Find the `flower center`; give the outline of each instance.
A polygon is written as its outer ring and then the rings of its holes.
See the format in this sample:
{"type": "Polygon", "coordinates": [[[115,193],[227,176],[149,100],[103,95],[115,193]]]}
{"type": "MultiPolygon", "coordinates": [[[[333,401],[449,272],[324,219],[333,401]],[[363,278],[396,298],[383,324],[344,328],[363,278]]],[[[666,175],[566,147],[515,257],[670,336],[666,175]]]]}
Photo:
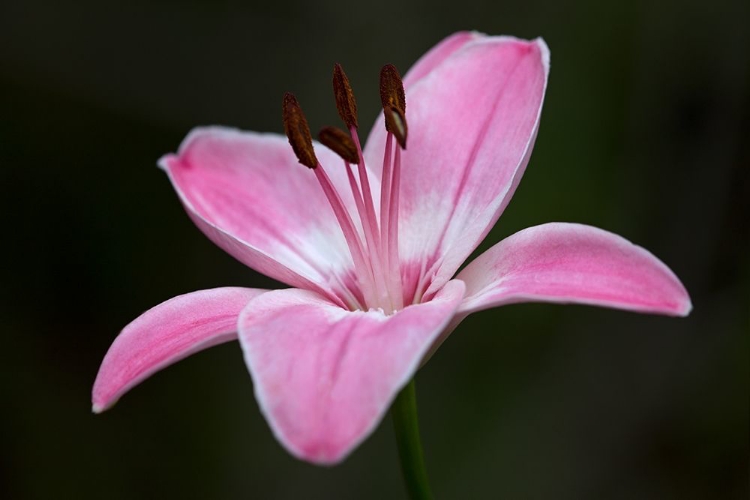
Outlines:
{"type": "Polygon", "coordinates": [[[405,307],[398,244],[398,220],[400,185],[401,149],[405,148],[408,129],[405,114],[405,95],[400,75],[393,65],[383,66],[380,77],[380,91],[387,133],[382,172],[379,212],[376,211],[368,173],[357,131],[358,126],[356,102],[348,79],[340,65],[335,64],[333,76],[333,85],[337,109],[349,132],[333,127],[324,127],[319,134],[319,141],[342,158],[356,207],[356,214],[351,213],[315,155],[308,123],[296,98],[290,93],[285,94],[283,101],[283,117],[285,132],[292,148],[300,163],[312,169],[333,211],[345,238],[353,263],[356,286],[348,285],[338,276],[338,289],[342,295],[336,298],[342,300],[352,309],[382,309],[387,315],[405,307]],[[359,220],[361,230],[356,226],[354,216],[359,220]]]}

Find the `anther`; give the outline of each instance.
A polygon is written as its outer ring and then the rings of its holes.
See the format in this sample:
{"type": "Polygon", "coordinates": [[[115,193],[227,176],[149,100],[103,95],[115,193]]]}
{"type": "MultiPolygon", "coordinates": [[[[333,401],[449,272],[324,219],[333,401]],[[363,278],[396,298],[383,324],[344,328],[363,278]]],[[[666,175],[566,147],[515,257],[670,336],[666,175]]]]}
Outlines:
{"type": "Polygon", "coordinates": [[[406,149],[406,142],[408,131],[406,119],[403,110],[397,107],[388,105],[384,107],[384,113],[386,130],[392,133],[403,150],[406,149]]]}
{"type": "Polygon", "coordinates": [[[380,87],[381,101],[384,108],[388,106],[399,108],[404,115],[406,109],[405,100],[405,94],[403,84],[399,73],[395,66],[391,64],[387,64],[381,69],[380,78],[380,87]]]}
{"type": "Polygon", "coordinates": [[[340,64],[336,63],[334,67],[333,76],[333,85],[336,105],[339,115],[344,122],[347,128],[358,127],[357,116],[357,108],[356,103],[350,83],[340,64]]]}
{"type": "Polygon", "coordinates": [[[292,148],[300,163],[312,169],[316,168],[318,161],[315,155],[312,143],[312,139],[308,123],[296,98],[293,94],[288,92],[284,94],[282,106],[282,114],[285,132],[292,148]]]}
{"type": "Polygon", "coordinates": [[[330,126],[327,126],[319,131],[318,138],[322,144],[333,151],[345,161],[351,164],[357,164],[359,160],[358,152],[354,143],[349,134],[338,128],[330,126]]]}

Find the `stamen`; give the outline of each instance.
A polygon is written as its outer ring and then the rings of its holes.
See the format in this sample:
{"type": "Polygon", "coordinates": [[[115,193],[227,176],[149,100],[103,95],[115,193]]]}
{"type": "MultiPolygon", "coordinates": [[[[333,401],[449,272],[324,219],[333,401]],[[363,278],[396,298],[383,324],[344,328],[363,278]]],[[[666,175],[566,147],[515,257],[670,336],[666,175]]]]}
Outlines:
{"type": "Polygon", "coordinates": [[[395,147],[391,180],[390,184],[388,233],[386,242],[388,246],[387,251],[389,266],[389,275],[391,279],[390,288],[394,293],[394,301],[401,306],[403,306],[403,288],[400,265],[399,252],[399,221],[398,214],[399,210],[400,190],[401,152],[401,148],[395,147]]]}
{"type": "MultiPolygon", "coordinates": [[[[357,111],[356,102],[349,80],[340,64],[335,64],[333,75],[333,85],[337,109],[340,116],[349,129],[356,152],[356,160],[350,162],[358,165],[359,183],[361,187],[361,198],[363,206],[358,205],[360,217],[368,245],[374,255],[371,260],[374,270],[379,271],[382,263],[379,249],[380,243],[378,239],[379,233],[367,171],[364,161],[357,132],[357,111]]],[[[356,183],[352,183],[353,179],[350,174],[350,182],[356,200],[360,189],[355,189],[356,183]]]]}
{"type": "Polygon", "coordinates": [[[333,78],[333,85],[337,109],[340,116],[348,128],[358,127],[357,118],[357,108],[356,103],[350,83],[340,64],[336,63],[334,67],[333,78]]]}
{"type": "Polygon", "coordinates": [[[284,128],[290,144],[300,163],[314,170],[318,164],[314,151],[309,126],[300,106],[295,96],[288,92],[284,94],[282,106],[282,113],[284,128]]]}
{"type": "Polygon", "coordinates": [[[372,267],[368,263],[364,247],[350,216],[335,188],[315,156],[308,124],[303,112],[295,96],[288,92],[283,97],[282,112],[285,131],[294,152],[300,163],[314,170],[317,179],[332,209],[342,231],[350,251],[354,263],[355,271],[360,281],[360,287],[363,291],[365,302],[370,304],[377,303],[377,297],[373,297],[368,293],[376,288],[370,285],[376,282],[372,267]]]}
{"type": "Polygon", "coordinates": [[[406,149],[406,142],[408,131],[406,119],[403,110],[397,107],[391,106],[384,106],[384,113],[386,130],[394,135],[402,149],[406,149]]]}
{"type": "MultiPolygon", "coordinates": [[[[373,199],[369,181],[368,172],[365,164],[359,139],[356,128],[352,127],[350,130],[358,155],[358,173],[360,184],[362,188],[362,193],[365,209],[366,220],[363,219],[363,225],[371,230],[374,235],[379,235],[379,225],[375,213],[373,199]]],[[[373,240],[373,249],[378,255],[379,240],[373,240]]]]}
{"type": "Polygon", "coordinates": [[[399,73],[395,66],[391,64],[387,64],[381,69],[380,78],[380,87],[381,101],[384,108],[388,106],[399,108],[404,114],[406,108],[404,87],[399,73]]]}
{"type": "MultiPolygon", "coordinates": [[[[387,135],[383,162],[383,166],[381,184],[380,212],[381,232],[381,242],[385,245],[387,241],[389,216],[388,217],[391,183],[391,170],[392,148],[392,142],[393,134],[389,133],[387,135]]],[[[386,269],[390,265],[387,261],[387,249],[384,247],[383,252],[386,259],[386,269]]]]}
{"type": "Polygon", "coordinates": [[[388,132],[386,140],[381,188],[381,251],[383,256],[384,266],[388,273],[388,288],[391,292],[392,300],[396,309],[404,306],[403,290],[398,251],[398,200],[400,189],[400,149],[394,146],[393,134],[388,132]],[[399,156],[394,159],[395,154],[399,156]]]}
{"type": "Polygon", "coordinates": [[[405,114],[406,104],[403,83],[397,69],[392,64],[388,64],[381,69],[380,78],[380,86],[381,102],[384,110],[385,124],[387,131],[393,133],[402,149],[405,149],[408,129],[405,114]]]}
{"type": "MultiPolygon", "coordinates": [[[[370,252],[370,261],[374,275],[376,288],[380,299],[377,303],[388,309],[384,302],[388,302],[388,292],[383,273],[383,262],[379,239],[380,233],[373,202],[367,170],[365,165],[357,132],[357,112],[356,103],[350,83],[340,64],[336,64],[334,68],[333,79],[334,92],[338,113],[348,128],[356,151],[356,160],[352,162],[357,164],[360,190],[350,170],[347,170],[351,187],[355,200],[361,199],[361,204],[357,200],[357,206],[367,245],[370,252]]],[[[351,160],[344,158],[347,162],[351,160]]]]}
{"type": "Polygon", "coordinates": [[[290,143],[299,161],[313,170],[341,228],[351,255],[359,288],[353,291],[337,276],[343,298],[349,305],[361,306],[380,307],[387,315],[404,306],[403,288],[399,256],[398,220],[400,189],[401,150],[405,149],[408,131],[405,115],[405,94],[401,77],[393,65],[383,66],[380,76],[380,91],[387,132],[380,195],[380,213],[376,215],[369,179],[357,130],[357,107],[349,80],[340,65],[336,63],[333,74],[333,84],[337,110],[349,130],[349,134],[335,127],[324,127],[319,134],[319,140],[343,159],[349,183],[361,224],[362,233],[354,223],[350,213],[315,155],[307,121],[296,98],[290,93],[285,94],[283,102],[284,127],[290,143]],[[352,167],[353,163],[357,165],[357,178],[352,167]]]}
{"type": "Polygon", "coordinates": [[[327,126],[320,130],[318,137],[321,143],[333,151],[346,162],[350,164],[356,164],[359,160],[357,149],[349,134],[338,128],[330,126],[327,126]]]}
{"type": "Polygon", "coordinates": [[[374,272],[368,262],[364,248],[351,218],[335,188],[322,167],[318,164],[314,171],[319,182],[332,208],[346,239],[360,283],[360,287],[364,295],[365,303],[372,304],[376,303],[377,298],[369,294],[373,291],[377,292],[374,286],[371,286],[376,283],[374,272]]]}
{"type": "Polygon", "coordinates": [[[335,127],[326,127],[319,132],[319,138],[321,142],[339,155],[344,161],[344,166],[360,220],[364,231],[368,247],[372,245],[372,238],[366,217],[363,198],[350,164],[354,163],[358,163],[359,157],[356,146],[348,134],[335,127]]]}

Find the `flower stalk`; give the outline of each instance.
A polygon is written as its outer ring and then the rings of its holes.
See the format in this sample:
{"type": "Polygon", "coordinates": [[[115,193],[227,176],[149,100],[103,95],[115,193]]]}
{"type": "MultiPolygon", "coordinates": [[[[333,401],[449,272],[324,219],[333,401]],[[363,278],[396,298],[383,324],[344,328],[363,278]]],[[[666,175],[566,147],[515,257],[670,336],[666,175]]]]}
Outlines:
{"type": "Polygon", "coordinates": [[[424,500],[433,499],[429,484],[419,432],[416,397],[415,382],[413,378],[399,393],[394,401],[391,410],[402,472],[409,498],[413,500],[424,500]]]}

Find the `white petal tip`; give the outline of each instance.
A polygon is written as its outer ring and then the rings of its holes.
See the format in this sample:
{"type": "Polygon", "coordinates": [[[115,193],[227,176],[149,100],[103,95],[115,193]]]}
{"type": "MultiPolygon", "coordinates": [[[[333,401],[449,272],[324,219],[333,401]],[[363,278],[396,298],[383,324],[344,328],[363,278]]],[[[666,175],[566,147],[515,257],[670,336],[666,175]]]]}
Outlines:
{"type": "Polygon", "coordinates": [[[93,403],[92,406],[92,413],[96,414],[100,414],[109,409],[116,403],[114,402],[106,405],[97,403],[93,403]]]}
{"type": "Polygon", "coordinates": [[[678,311],[677,316],[682,317],[687,317],[692,311],[693,307],[692,303],[690,299],[687,299],[686,303],[684,304],[682,308],[678,311]]]}
{"type": "Polygon", "coordinates": [[[168,171],[168,164],[167,162],[175,157],[174,153],[170,153],[163,155],[157,162],[157,166],[162,170],[166,172],[168,171]]]}
{"type": "Polygon", "coordinates": [[[548,46],[545,41],[542,37],[537,37],[534,41],[540,49],[541,53],[542,61],[545,69],[548,71],[550,66],[550,51],[548,46]]]}

